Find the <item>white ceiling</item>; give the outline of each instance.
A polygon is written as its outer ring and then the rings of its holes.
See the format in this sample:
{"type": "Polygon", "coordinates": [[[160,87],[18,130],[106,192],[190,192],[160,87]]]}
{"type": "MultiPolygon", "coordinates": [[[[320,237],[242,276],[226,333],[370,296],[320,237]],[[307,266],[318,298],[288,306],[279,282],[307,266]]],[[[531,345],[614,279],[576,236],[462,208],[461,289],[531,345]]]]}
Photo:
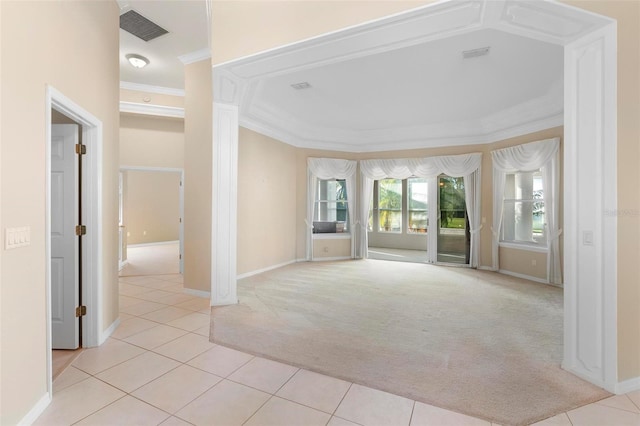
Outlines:
{"type": "Polygon", "coordinates": [[[179,56],[202,53],[208,51],[209,39],[206,4],[205,0],[117,0],[122,13],[132,9],[167,30],[169,33],[148,42],[142,40],[124,30],[120,29],[120,80],[124,82],[176,89],[184,89],[184,65],[179,56]],[[124,55],[130,53],[139,54],[149,59],[150,64],[141,69],[136,69],[129,64],[124,55]]]}
{"type": "Polygon", "coordinates": [[[563,49],[559,46],[491,29],[486,29],[377,54],[264,79],[254,101],[286,115],[309,126],[359,131],[368,131],[411,126],[422,126],[478,120],[545,95],[562,100],[563,49]],[[491,46],[489,55],[463,60],[462,51],[491,46]],[[304,90],[294,90],[290,84],[307,81],[312,87],[304,90]]]}
{"type": "Polygon", "coordinates": [[[545,1],[535,0],[459,0],[438,3],[374,22],[290,45],[214,67],[214,95],[216,102],[239,104],[241,125],[296,146],[358,152],[405,149],[452,145],[487,143],[563,124],[564,45],[605,23],[599,18],[545,1]],[[489,46],[489,55],[464,60],[461,52],[489,46]],[[295,91],[290,85],[307,81],[312,88],[295,91]]]}

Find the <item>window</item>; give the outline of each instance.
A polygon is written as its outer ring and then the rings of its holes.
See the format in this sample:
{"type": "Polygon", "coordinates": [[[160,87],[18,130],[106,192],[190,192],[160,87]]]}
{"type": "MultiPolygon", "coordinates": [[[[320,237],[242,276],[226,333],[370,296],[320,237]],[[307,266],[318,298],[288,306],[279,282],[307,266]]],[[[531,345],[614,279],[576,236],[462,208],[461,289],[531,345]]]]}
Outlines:
{"type": "Polygon", "coordinates": [[[401,179],[383,179],[378,182],[378,231],[385,232],[401,232],[402,228],[403,185],[401,179]]]}
{"type": "Polygon", "coordinates": [[[404,180],[398,179],[384,179],[374,182],[374,196],[369,210],[368,231],[372,232],[405,234],[423,234],[427,232],[428,205],[427,200],[428,182],[423,178],[409,178],[404,180]]]}
{"type": "Polygon", "coordinates": [[[319,180],[316,195],[314,214],[314,233],[323,233],[348,232],[348,198],[346,182],[343,178],[333,180],[319,180]]]}
{"type": "Polygon", "coordinates": [[[500,240],[506,242],[524,243],[540,245],[546,245],[545,218],[545,206],[541,171],[537,170],[532,172],[519,172],[506,175],[501,236],[500,240]]]}
{"type": "Polygon", "coordinates": [[[427,200],[428,189],[427,180],[423,178],[409,178],[407,181],[407,202],[408,224],[407,233],[426,233],[427,231],[428,205],[427,200]]]}

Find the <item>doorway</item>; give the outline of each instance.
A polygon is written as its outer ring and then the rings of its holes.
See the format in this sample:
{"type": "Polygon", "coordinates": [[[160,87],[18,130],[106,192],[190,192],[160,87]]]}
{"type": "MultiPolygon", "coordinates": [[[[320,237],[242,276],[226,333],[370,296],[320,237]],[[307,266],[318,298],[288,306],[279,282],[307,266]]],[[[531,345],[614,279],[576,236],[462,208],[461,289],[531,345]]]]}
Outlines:
{"type": "Polygon", "coordinates": [[[120,216],[120,241],[121,261],[120,276],[155,275],[182,274],[184,258],[183,253],[184,246],[183,242],[184,182],[183,169],[175,168],[166,168],[126,166],[120,168],[121,179],[120,216]]]}
{"type": "Polygon", "coordinates": [[[437,262],[444,264],[469,265],[470,255],[470,230],[465,199],[465,192],[464,179],[460,177],[453,177],[441,174],[438,178],[438,207],[437,236],[437,262]]]}
{"type": "Polygon", "coordinates": [[[45,211],[46,304],[47,308],[47,360],[48,392],[52,393],[53,361],[53,348],[62,346],[66,349],[97,346],[101,343],[101,309],[98,299],[101,289],[102,221],[101,208],[102,188],[100,176],[100,168],[102,153],[102,123],[97,118],[52,87],[47,85],[45,101],[47,114],[46,118],[45,211]],[[56,239],[61,231],[71,237],[62,245],[67,245],[66,252],[59,256],[60,251],[56,239]],[[61,149],[69,161],[67,165],[63,165],[65,178],[60,172],[61,149]],[[54,126],[61,125],[67,129],[67,135],[62,137],[54,126]]]}

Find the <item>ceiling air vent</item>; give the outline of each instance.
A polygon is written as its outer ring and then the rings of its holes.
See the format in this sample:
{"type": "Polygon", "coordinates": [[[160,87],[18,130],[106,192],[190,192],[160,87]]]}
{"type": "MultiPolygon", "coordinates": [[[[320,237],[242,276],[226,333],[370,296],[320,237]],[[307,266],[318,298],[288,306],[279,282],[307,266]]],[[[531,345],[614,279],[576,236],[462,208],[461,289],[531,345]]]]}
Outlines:
{"type": "Polygon", "coordinates": [[[132,10],[120,15],[120,28],[147,42],[168,33],[168,31],[141,15],[132,10]]]}
{"type": "Polygon", "coordinates": [[[291,84],[291,87],[295,89],[295,90],[299,90],[308,89],[312,87],[308,82],[301,82],[299,83],[291,84]]]}
{"type": "Polygon", "coordinates": [[[462,54],[464,59],[467,59],[481,56],[486,55],[489,53],[490,47],[482,47],[484,48],[480,48],[471,50],[463,51],[462,54]]]}

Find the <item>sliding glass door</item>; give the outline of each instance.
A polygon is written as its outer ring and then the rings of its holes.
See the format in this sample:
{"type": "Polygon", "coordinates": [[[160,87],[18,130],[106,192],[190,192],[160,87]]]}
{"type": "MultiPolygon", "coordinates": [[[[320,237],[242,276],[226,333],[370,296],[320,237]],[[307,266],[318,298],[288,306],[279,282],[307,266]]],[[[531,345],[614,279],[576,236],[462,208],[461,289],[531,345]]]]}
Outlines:
{"type": "Polygon", "coordinates": [[[465,193],[464,180],[461,176],[456,178],[444,175],[438,176],[438,202],[437,247],[437,262],[441,263],[458,264],[469,264],[470,246],[470,236],[465,199],[465,193]]]}

